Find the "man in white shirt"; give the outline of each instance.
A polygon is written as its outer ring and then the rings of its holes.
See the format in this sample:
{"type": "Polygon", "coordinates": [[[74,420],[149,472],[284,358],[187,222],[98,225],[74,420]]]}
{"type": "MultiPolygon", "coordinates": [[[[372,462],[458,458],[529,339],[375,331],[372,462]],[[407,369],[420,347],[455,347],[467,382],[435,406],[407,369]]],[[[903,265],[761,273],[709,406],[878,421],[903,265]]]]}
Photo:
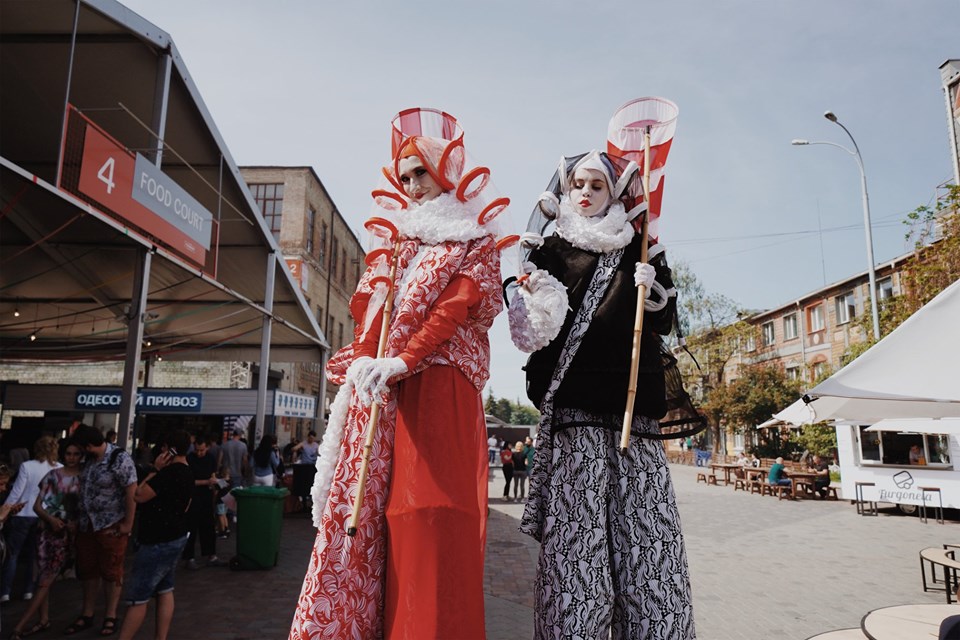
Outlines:
{"type": "Polygon", "coordinates": [[[492,465],[494,464],[497,458],[498,450],[498,440],[495,435],[491,435],[487,440],[488,446],[489,464],[492,465]]]}

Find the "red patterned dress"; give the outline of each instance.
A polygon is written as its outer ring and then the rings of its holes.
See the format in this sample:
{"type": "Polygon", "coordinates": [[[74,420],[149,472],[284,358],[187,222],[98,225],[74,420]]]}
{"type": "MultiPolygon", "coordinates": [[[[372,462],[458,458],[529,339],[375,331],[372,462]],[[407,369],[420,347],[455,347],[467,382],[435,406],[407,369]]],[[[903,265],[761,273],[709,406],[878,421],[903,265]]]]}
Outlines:
{"type": "MultiPolygon", "coordinates": [[[[328,364],[328,378],[341,386],[324,439],[314,495],[318,532],[289,638],[484,638],[483,569],[487,492],[486,438],[481,393],[488,376],[489,350],[487,332],[501,307],[499,257],[493,237],[476,224],[454,227],[441,221],[428,234],[417,224],[406,226],[398,220],[401,238],[394,292],[396,304],[391,318],[385,356],[403,358],[409,371],[392,388],[380,418],[358,529],[354,538],[345,534],[355,495],[369,413],[357,399],[349,366],[360,356],[375,356],[383,308],[365,323],[374,293],[370,284],[376,265],[364,274],[350,305],[358,326],[354,342],[340,350],[328,364]]],[[[416,209],[420,223],[438,211],[448,220],[450,208],[462,207],[444,195],[416,209]]],[[[460,222],[473,218],[459,211],[460,222]]]]}

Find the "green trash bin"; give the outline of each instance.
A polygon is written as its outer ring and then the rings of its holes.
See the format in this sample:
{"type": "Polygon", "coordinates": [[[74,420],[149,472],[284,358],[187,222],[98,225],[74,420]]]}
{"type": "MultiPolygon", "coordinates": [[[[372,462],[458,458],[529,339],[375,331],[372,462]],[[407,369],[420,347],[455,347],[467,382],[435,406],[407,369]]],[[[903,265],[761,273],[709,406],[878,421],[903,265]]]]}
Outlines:
{"type": "Polygon", "coordinates": [[[268,569],[277,565],[283,512],[284,501],[289,492],[284,488],[256,486],[247,488],[237,488],[231,492],[237,502],[237,554],[231,563],[231,568],[242,569],[268,569]]]}

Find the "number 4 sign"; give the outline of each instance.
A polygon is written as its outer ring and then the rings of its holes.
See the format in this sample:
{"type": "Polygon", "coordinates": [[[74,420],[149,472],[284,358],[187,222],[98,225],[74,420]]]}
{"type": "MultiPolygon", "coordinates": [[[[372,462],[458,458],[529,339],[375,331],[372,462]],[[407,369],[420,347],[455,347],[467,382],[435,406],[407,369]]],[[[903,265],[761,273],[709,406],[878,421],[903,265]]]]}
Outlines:
{"type": "Polygon", "coordinates": [[[97,177],[107,185],[107,195],[111,194],[115,186],[114,180],[113,180],[115,164],[115,157],[109,156],[98,172],[97,177]]]}
{"type": "Polygon", "coordinates": [[[128,150],[91,124],[87,124],[85,131],[78,188],[81,193],[94,201],[98,208],[103,208],[158,240],[162,241],[196,263],[203,265],[206,258],[205,248],[133,198],[133,193],[136,159],[128,150]]]}

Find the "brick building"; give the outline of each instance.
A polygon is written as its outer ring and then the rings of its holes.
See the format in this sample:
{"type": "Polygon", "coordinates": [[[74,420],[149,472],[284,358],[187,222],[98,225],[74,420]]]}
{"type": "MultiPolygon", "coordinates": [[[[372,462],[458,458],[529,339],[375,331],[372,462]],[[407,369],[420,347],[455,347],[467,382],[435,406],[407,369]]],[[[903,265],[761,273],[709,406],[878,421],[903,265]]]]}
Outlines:
{"type": "MultiPolygon", "coordinates": [[[[870,313],[869,274],[865,271],[811,292],[783,305],[743,318],[757,330],[741,343],[738,353],[731,359],[725,371],[725,383],[737,379],[739,365],[762,363],[780,367],[791,379],[800,379],[808,387],[831,372],[840,368],[842,356],[851,346],[869,339],[869,322],[865,327],[856,320],[870,313]]],[[[875,267],[879,305],[887,299],[902,293],[901,274],[904,264],[913,254],[906,254],[875,267]]],[[[726,451],[738,451],[744,448],[744,433],[735,434],[728,430],[726,434],[726,451]]]]}
{"type": "MultiPolygon", "coordinates": [[[[309,167],[278,167],[251,166],[239,168],[283,254],[290,272],[299,283],[309,306],[316,315],[317,321],[334,352],[352,340],[354,325],[349,310],[349,301],[363,271],[365,253],[357,237],[349,227],[316,173],[309,167]]],[[[324,386],[325,400],[322,409],[327,411],[337,389],[322,384],[323,362],[272,366],[282,368],[285,375],[280,387],[287,391],[317,397],[324,386]]],[[[283,442],[285,426],[293,436],[307,429],[304,421],[294,420],[294,424],[277,425],[278,438],[283,442]]]]}

